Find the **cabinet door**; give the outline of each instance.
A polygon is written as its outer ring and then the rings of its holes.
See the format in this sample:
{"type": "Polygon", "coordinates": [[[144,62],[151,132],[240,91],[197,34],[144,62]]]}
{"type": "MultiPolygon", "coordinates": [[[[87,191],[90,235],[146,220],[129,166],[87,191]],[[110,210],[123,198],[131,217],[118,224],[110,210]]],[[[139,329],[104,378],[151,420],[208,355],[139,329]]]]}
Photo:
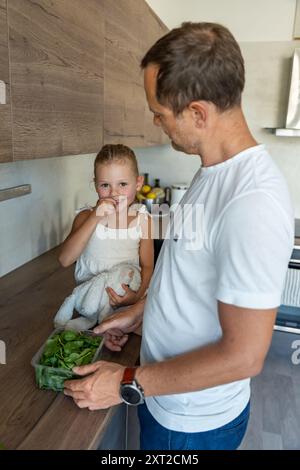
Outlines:
{"type": "Polygon", "coordinates": [[[103,134],[103,95],[104,23],[102,5],[98,0],[38,0],[34,2],[26,0],[8,0],[10,54],[13,118],[14,159],[17,160],[97,152],[102,144],[103,134]]]}
{"type": "Polygon", "coordinates": [[[12,161],[12,143],[11,120],[11,107],[10,100],[9,77],[8,45],[7,36],[8,38],[7,15],[7,0],[0,0],[0,80],[5,84],[6,104],[0,104],[0,163],[12,161]]]}
{"type": "Polygon", "coordinates": [[[104,67],[105,73],[104,116],[104,143],[121,143],[136,147],[159,144],[163,142],[163,134],[161,130],[154,127],[150,118],[143,85],[143,74],[140,68],[140,62],[149,44],[165,33],[167,29],[160,24],[158,29],[158,22],[144,0],[120,0],[112,2],[108,0],[103,0],[105,15],[105,63],[104,67]]]}
{"type": "MultiPolygon", "coordinates": [[[[140,6],[141,10],[141,19],[140,23],[141,33],[141,40],[142,58],[150,48],[154,45],[157,40],[168,32],[167,28],[152,10],[148,4],[143,1],[140,6]]],[[[170,139],[166,135],[161,129],[153,124],[153,113],[150,112],[146,103],[146,107],[144,119],[144,123],[145,145],[149,146],[170,143],[170,139]]]]}

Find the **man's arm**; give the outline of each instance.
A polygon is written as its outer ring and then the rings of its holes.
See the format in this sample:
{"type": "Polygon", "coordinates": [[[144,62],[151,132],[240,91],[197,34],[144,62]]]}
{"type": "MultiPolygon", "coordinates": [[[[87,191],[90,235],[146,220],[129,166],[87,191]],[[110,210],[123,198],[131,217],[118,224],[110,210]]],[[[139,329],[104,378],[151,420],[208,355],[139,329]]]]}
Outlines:
{"type": "MultiPolygon", "coordinates": [[[[219,302],[219,316],[223,334],[219,341],[196,350],[165,361],[142,366],[137,369],[136,378],[143,388],[146,396],[155,396],[196,391],[232,382],[254,376],[260,373],[264,364],[264,360],[270,345],[277,309],[262,310],[241,308],[219,302]]],[[[118,390],[124,367],[120,365],[114,364],[114,382],[103,380],[110,377],[112,365],[101,361],[94,365],[77,368],[76,372],[81,371],[82,375],[89,374],[95,370],[95,373],[82,380],[78,380],[67,382],[66,394],[72,396],[79,406],[94,409],[106,408],[120,402],[118,390]]],[[[113,327],[122,329],[122,325],[118,325],[116,317],[113,327]]]]}

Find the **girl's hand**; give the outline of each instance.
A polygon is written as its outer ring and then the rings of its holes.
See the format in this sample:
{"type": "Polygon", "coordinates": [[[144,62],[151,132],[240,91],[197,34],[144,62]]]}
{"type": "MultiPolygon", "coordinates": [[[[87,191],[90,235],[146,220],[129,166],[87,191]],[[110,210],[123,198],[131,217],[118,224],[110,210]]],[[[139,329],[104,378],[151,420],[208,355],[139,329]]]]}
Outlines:
{"type": "Polygon", "coordinates": [[[112,198],[104,198],[98,200],[95,210],[96,214],[96,216],[101,217],[103,217],[111,215],[115,213],[117,204],[115,200],[112,198]]]}
{"type": "Polygon", "coordinates": [[[125,290],[125,294],[123,296],[119,296],[112,288],[108,287],[107,286],[106,291],[109,297],[110,305],[115,308],[119,308],[118,307],[131,305],[137,302],[138,298],[136,292],[130,289],[126,284],[122,284],[122,288],[125,290]]]}

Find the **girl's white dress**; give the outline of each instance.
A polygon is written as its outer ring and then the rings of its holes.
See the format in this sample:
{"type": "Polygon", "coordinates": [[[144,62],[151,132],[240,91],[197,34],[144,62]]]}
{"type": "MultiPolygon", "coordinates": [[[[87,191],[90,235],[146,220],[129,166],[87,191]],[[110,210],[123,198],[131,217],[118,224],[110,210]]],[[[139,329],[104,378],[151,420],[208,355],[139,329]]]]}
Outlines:
{"type": "MultiPolygon", "coordinates": [[[[142,237],[142,229],[141,222],[144,214],[147,214],[147,208],[142,204],[138,211],[137,217],[133,222],[134,225],[126,229],[111,229],[99,223],[87,244],[84,250],[76,262],[75,275],[75,279],[78,284],[91,279],[94,276],[104,271],[107,271],[118,264],[122,263],[131,264],[139,268],[139,253],[140,241],[142,237]]],[[[85,207],[79,211],[88,209],[93,210],[89,207],[85,207]]]]}

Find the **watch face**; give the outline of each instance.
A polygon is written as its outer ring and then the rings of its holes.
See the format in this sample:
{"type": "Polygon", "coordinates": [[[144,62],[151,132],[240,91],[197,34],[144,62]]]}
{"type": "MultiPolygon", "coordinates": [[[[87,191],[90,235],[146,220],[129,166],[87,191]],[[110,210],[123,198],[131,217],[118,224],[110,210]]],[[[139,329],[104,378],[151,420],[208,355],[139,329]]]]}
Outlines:
{"type": "Polygon", "coordinates": [[[124,402],[130,405],[137,405],[143,402],[143,398],[141,392],[132,385],[123,385],[121,388],[121,396],[124,402]]]}

